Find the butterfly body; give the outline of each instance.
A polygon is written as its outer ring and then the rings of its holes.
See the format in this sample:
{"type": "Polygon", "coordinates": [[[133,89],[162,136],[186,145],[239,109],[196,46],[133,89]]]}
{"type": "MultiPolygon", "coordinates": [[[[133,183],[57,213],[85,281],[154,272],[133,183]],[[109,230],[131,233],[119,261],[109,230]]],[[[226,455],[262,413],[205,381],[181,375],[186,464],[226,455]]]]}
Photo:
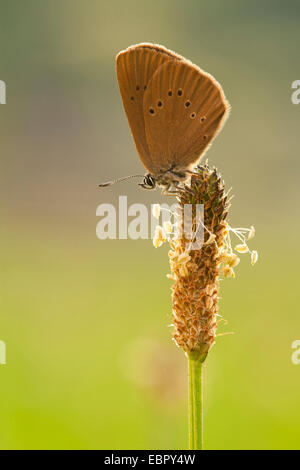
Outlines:
{"type": "Polygon", "coordinates": [[[159,45],[145,43],[132,46],[118,54],[116,60],[117,77],[124,107],[138,153],[143,164],[148,172],[140,185],[148,190],[160,185],[165,193],[176,188],[190,176],[192,170],[197,164],[223,125],[228,115],[230,106],[225,97],[222,88],[213,77],[183,57],[159,45]]]}
{"type": "Polygon", "coordinates": [[[171,165],[170,169],[162,170],[160,174],[155,175],[148,173],[144,176],[142,183],[138,184],[145,189],[155,189],[158,185],[162,189],[163,193],[167,194],[168,193],[174,193],[171,188],[177,189],[180,183],[186,181],[190,175],[185,169],[179,170],[175,169],[171,165]]]}

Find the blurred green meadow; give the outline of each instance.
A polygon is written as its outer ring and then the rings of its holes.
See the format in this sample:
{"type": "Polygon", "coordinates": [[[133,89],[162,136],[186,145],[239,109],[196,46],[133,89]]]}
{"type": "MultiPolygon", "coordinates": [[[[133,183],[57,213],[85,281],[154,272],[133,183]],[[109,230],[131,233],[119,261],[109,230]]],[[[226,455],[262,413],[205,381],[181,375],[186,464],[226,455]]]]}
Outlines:
{"type": "Polygon", "coordinates": [[[220,312],[229,323],[220,327],[219,332],[235,334],[218,337],[205,365],[205,449],[300,449],[300,365],[292,364],[292,342],[300,338],[299,295],[299,137],[300,107],[291,103],[291,83],[300,77],[298,50],[300,7],[298,1],[256,0],[250,2],[234,0],[141,2],[134,1],[32,0],[25,2],[0,0],[0,79],[7,83],[7,105],[0,105],[1,176],[0,273],[0,339],[6,343],[7,363],[0,366],[0,449],[187,449],[187,383],[186,358],[171,340],[170,281],[165,277],[168,270],[167,247],[154,249],[151,240],[102,240],[96,239],[96,207],[103,202],[117,204],[119,194],[128,195],[128,201],[149,204],[164,201],[159,192],[141,191],[135,183],[125,183],[100,191],[96,185],[103,180],[143,171],[131,137],[116,82],[114,59],[118,51],[138,42],[158,42],[194,61],[220,81],[232,106],[231,116],[206,157],[219,168],[234,194],[230,217],[231,226],[255,226],[257,234],[250,246],[259,251],[259,261],[254,268],[243,254],[234,279],[222,280],[220,312]]]}

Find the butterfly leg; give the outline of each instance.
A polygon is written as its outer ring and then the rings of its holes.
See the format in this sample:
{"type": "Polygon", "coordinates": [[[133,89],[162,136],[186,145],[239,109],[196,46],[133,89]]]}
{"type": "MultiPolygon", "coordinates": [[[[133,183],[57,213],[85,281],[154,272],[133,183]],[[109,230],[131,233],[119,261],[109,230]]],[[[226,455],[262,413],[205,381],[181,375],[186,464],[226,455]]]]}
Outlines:
{"type": "Polygon", "coordinates": [[[179,196],[181,192],[182,193],[186,191],[186,189],[179,186],[180,182],[177,182],[177,183],[167,186],[162,189],[162,195],[175,196],[179,196]]]}
{"type": "Polygon", "coordinates": [[[164,189],[162,191],[162,195],[167,196],[178,196],[180,194],[178,190],[174,190],[164,189]]]}
{"type": "Polygon", "coordinates": [[[176,186],[175,184],[175,189],[173,190],[168,190],[169,194],[176,194],[178,195],[183,194],[188,192],[189,193],[193,195],[194,193],[188,186],[184,185],[184,187],[179,186],[179,181],[176,186]]]}
{"type": "MultiPolygon", "coordinates": [[[[200,175],[189,170],[184,170],[184,172],[177,172],[173,170],[169,170],[167,173],[175,177],[175,181],[171,184],[174,185],[179,191],[183,191],[183,188],[182,188],[178,186],[180,183],[185,183],[183,182],[187,179],[187,175],[186,173],[193,175],[200,178],[200,175]]],[[[193,194],[192,190],[186,185],[184,187],[184,191],[193,194]]]]}
{"type": "Polygon", "coordinates": [[[201,176],[197,173],[193,171],[189,170],[186,170],[187,173],[191,175],[196,177],[201,178],[201,176]]]}

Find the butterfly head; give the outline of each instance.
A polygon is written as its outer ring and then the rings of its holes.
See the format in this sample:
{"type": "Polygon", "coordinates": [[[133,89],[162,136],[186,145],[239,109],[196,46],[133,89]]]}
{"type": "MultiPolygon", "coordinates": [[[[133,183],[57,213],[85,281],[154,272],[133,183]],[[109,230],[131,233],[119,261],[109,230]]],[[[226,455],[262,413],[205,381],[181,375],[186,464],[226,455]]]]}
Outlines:
{"type": "Polygon", "coordinates": [[[142,183],[139,183],[140,186],[145,189],[155,189],[157,184],[157,182],[155,178],[150,174],[146,174],[143,179],[142,183]]]}

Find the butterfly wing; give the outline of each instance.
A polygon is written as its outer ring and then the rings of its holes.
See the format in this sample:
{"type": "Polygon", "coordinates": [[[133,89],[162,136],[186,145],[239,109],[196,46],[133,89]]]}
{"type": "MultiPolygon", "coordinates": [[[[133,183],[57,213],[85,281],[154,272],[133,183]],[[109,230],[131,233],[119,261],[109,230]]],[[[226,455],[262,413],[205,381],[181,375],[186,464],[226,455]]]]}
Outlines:
{"type": "Polygon", "coordinates": [[[177,169],[186,169],[196,164],[218,132],[221,128],[228,114],[230,108],[221,87],[212,76],[204,72],[199,68],[188,61],[175,59],[162,64],[155,72],[149,82],[144,95],[143,106],[146,138],[148,149],[152,159],[153,175],[158,174],[170,168],[177,169]]]}
{"type": "Polygon", "coordinates": [[[117,77],[124,107],[131,130],[141,161],[149,172],[153,173],[153,164],[151,155],[146,137],[143,104],[144,95],[147,90],[149,82],[155,71],[168,61],[179,60],[184,59],[161,46],[146,43],[133,46],[118,54],[116,60],[117,77]]]}

